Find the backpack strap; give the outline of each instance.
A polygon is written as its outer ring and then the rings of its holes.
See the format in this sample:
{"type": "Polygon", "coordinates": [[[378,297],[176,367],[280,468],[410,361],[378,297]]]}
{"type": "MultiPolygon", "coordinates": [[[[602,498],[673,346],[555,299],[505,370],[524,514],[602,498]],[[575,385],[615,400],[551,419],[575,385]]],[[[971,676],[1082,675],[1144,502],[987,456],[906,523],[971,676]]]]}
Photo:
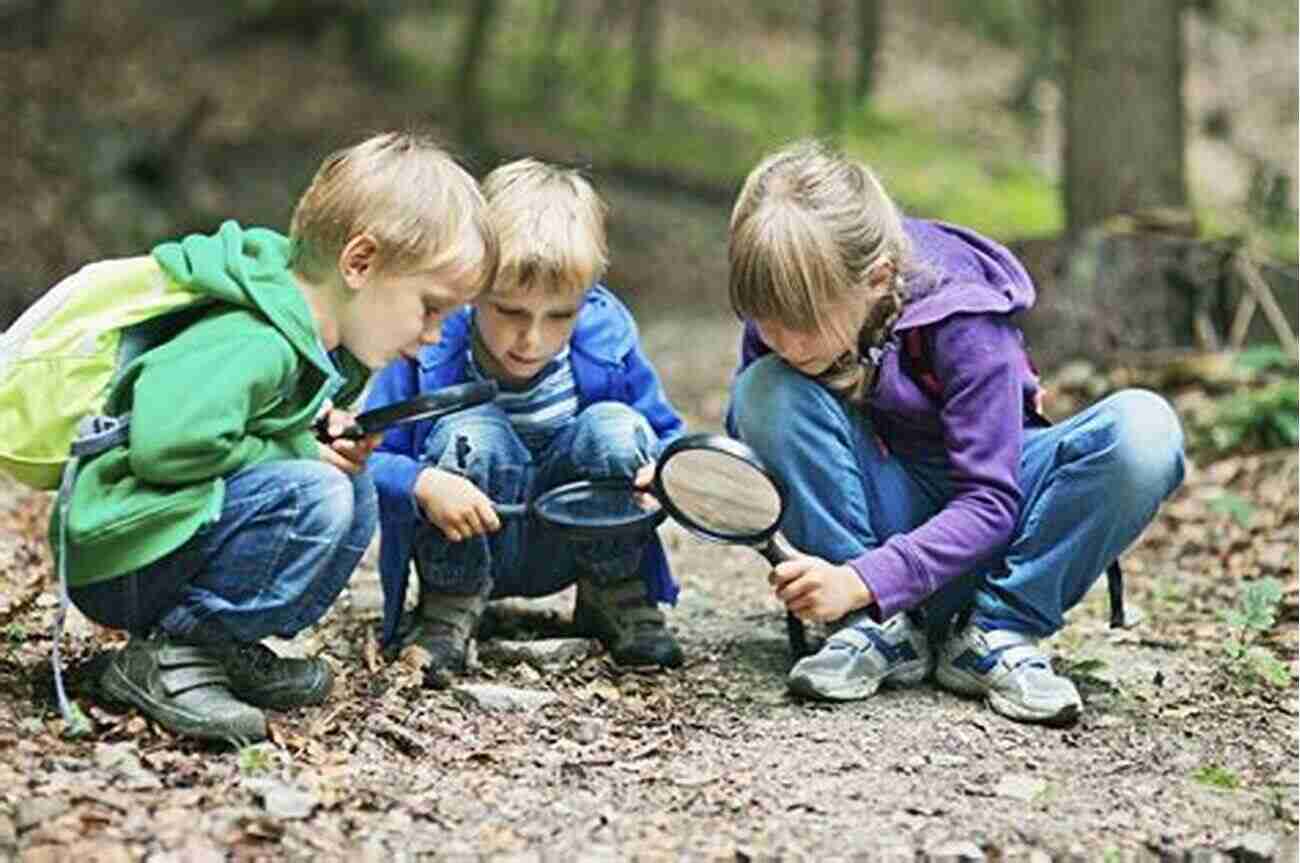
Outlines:
{"type": "Polygon", "coordinates": [[[934,371],[924,333],[924,327],[914,327],[903,331],[902,340],[908,363],[908,368],[912,378],[928,396],[937,399],[943,395],[943,385],[934,371]]]}
{"type": "Polygon", "coordinates": [[[90,723],[80,708],[68,700],[62,676],[60,648],[68,607],[70,603],[67,582],[67,528],[73,487],[83,459],[103,452],[129,440],[130,414],[117,417],[94,415],[84,417],[78,425],[78,435],[71,445],[70,457],[64,467],[57,498],[59,515],[57,538],[57,566],[60,590],[59,603],[52,626],[52,645],[51,662],[58,705],[65,724],[64,734],[73,738],[83,736],[92,730],[90,723]]]}
{"type": "MultiPolygon", "coordinates": [[[[934,370],[924,332],[925,327],[914,327],[902,331],[902,344],[907,360],[907,368],[912,378],[927,395],[937,400],[942,397],[943,385],[934,370]]],[[[1110,609],[1110,628],[1129,628],[1141,620],[1138,615],[1126,613],[1123,592],[1123,575],[1120,563],[1118,558],[1108,566],[1106,571],[1110,609]]],[[[1038,393],[1038,401],[1032,405],[1027,404],[1026,408],[1045,424],[1051,424],[1041,412],[1041,388],[1038,393]]],[[[1037,374],[1037,370],[1029,360],[1031,369],[1037,374]]]]}

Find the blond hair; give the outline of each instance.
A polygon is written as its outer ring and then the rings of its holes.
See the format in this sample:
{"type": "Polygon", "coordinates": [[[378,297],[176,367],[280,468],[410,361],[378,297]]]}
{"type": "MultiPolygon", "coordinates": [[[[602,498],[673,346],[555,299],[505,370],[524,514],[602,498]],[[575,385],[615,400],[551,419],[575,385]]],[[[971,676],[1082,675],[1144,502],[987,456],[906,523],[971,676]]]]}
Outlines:
{"type": "Polygon", "coordinates": [[[797,331],[825,333],[846,346],[846,352],[818,378],[832,391],[856,403],[864,400],[875,375],[870,351],[886,341],[907,297],[903,272],[909,264],[910,246],[896,207],[870,169],[817,141],[799,141],[763,159],[748,175],[736,201],[730,221],[729,255],[730,261],[729,294],[732,307],[741,318],[774,320],[797,331]],[[884,280],[874,277],[882,264],[891,264],[893,276],[884,280]]]}
{"type": "Polygon", "coordinates": [[[341,250],[354,236],[367,234],[376,242],[375,268],[389,273],[428,268],[471,279],[479,292],[493,281],[500,247],[486,215],[486,203],[473,177],[430,138],[415,133],[393,132],[380,134],[328,155],[299,201],[291,219],[292,263],[294,270],[313,282],[333,276],[341,250]]]}
{"type": "Polygon", "coordinates": [[[500,267],[490,293],[501,295],[539,288],[550,294],[571,295],[583,292],[604,274],[608,262],[605,226],[606,206],[579,171],[525,158],[497,167],[482,181],[490,219],[500,240],[500,267]]]}

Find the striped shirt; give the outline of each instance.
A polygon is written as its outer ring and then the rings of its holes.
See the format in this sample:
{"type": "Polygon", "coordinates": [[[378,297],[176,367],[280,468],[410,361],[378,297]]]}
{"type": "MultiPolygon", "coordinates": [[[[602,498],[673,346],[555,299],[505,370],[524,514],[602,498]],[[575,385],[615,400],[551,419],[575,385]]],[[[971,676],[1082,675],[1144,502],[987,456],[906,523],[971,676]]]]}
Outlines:
{"type": "MultiPolygon", "coordinates": [[[[578,411],[577,391],[570,358],[568,344],[542,369],[524,390],[500,390],[494,403],[503,410],[516,433],[534,456],[538,457],[547,449],[556,435],[572,422],[578,411]]],[[[489,379],[474,358],[472,343],[467,350],[467,368],[470,380],[480,381],[489,379]]]]}

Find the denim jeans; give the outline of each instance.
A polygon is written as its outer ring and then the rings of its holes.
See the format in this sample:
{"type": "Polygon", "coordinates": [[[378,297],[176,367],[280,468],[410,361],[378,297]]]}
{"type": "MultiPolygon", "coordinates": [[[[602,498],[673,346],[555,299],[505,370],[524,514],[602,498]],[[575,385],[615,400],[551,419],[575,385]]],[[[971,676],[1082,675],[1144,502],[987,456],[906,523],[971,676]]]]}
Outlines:
{"type": "Polygon", "coordinates": [[[368,473],[353,477],[319,460],[270,461],[227,476],[221,519],[204,527],[179,548],[151,564],[123,576],[69,590],[71,600],[90,620],[141,635],[156,629],[185,640],[201,642],[231,641],[253,642],[272,635],[290,637],[319,620],[341,592],[373,536],[377,522],[377,500],[373,482],[368,473]]]}
{"type": "MultiPolygon", "coordinates": [[[[1183,434],[1173,410],[1163,398],[1148,391],[1132,389],[1118,392],[1055,426],[1025,429],[1020,469],[1023,500],[1010,542],[996,558],[944,585],[921,605],[929,628],[940,633],[955,614],[972,611],[979,624],[1047,637],[1062,627],[1064,613],[1079,602],[1107,567],[1148,526],[1161,502],[1181,483],[1184,471],[1183,434]]],[[[782,530],[797,548],[839,564],[878,546],[892,534],[913,530],[941,509],[953,496],[945,453],[906,457],[881,451],[868,413],[845,404],[774,356],[756,362],[738,378],[733,391],[737,432],[786,483],[789,499],[782,530]]]]}
{"type": "MultiPolygon", "coordinates": [[[[496,503],[529,502],[548,489],[575,480],[632,477],[641,466],[653,461],[658,439],[645,417],[627,404],[600,401],[584,408],[540,453],[530,453],[499,406],[489,404],[456,413],[438,420],[427,439],[420,459],[425,463],[466,477],[496,503]]],[[[548,595],[571,585],[581,571],[599,581],[626,576],[637,569],[647,538],[577,541],[564,538],[532,518],[503,519],[499,532],[450,543],[436,526],[420,520],[415,529],[413,547],[422,592],[466,594],[487,590],[493,598],[548,595]]]]}

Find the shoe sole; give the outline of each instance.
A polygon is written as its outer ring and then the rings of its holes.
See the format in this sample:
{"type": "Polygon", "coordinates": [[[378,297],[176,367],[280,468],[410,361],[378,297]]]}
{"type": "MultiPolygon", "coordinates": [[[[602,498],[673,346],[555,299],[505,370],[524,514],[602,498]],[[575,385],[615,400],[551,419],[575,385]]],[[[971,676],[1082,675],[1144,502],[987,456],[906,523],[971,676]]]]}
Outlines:
{"type": "Polygon", "coordinates": [[[1049,725],[1067,725],[1077,721],[1082,712],[1081,705],[1073,702],[1051,712],[1032,710],[987,687],[974,676],[941,663],[935,670],[935,680],[944,689],[966,697],[983,698],[994,711],[1012,720],[1049,725]]]}
{"type": "Polygon", "coordinates": [[[133,706],[168,729],[181,735],[198,739],[228,742],[251,742],[265,739],[267,735],[265,718],[259,715],[257,723],[234,733],[222,732],[214,728],[212,723],[192,714],[161,705],[126,677],[115,664],[111,664],[100,681],[101,688],[110,699],[133,706]]]}
{"type": "Polygon", "coordinates": [[[924,680],[929,663],[921,662],[914,667],[902,666],[884,677],[867,682],[828,688],[818,686],[810,676],[805,674],[791,675],[787,680],[788,689],[794,694],[805,698],[830,701],[849,701],[865,699],[876,693],[884,684],[901,687],[915,685],[924,680]]]}

